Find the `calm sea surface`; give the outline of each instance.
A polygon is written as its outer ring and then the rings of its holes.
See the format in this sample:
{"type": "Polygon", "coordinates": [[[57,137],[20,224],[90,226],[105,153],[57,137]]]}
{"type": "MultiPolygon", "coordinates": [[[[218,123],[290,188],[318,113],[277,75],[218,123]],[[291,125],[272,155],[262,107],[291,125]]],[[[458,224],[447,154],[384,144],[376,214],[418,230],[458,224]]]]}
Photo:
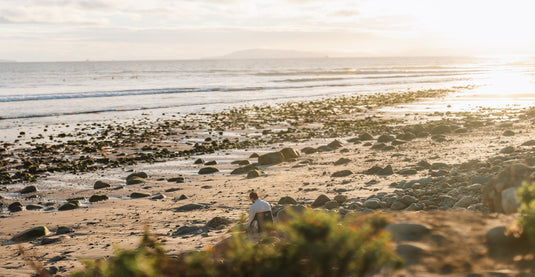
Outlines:
{"type": "Polygon", "coordinates": [[[235,60],[151,61],[108,62],[0,63],[0,129],[10,128],[13,122],[24,123],[24,120],[53,122],[69,116],[77,116],[80,120],[106,114],[118,116],[134,111],[164,109],[180,112],[214,111],[229,106],[250,103],[264,103],[349,94],[362,94],[473,85],[487,87],[481,93],[521,95],[535,93],[535,59],[529,59],[513,61],[477,58],[321,58],[317,59],[235,60]]]}

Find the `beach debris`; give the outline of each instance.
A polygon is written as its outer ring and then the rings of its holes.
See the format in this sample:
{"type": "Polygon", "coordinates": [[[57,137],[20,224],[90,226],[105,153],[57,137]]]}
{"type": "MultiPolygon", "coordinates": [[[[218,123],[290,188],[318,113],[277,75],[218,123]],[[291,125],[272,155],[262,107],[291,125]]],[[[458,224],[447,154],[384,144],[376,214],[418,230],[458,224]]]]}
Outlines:
{"type": "Polygon", "coordinates": [[[108,188],[112,186],[108,183],[103,181],[101,181],[100,180],[95,182],[93,188],[96,189],[108,188]]]}
{"type": "Polygon", "coordinates": [[[199,175],[211,174],[214,173],[219,172],[219,169],[214,167],[203,167],[205,168],[201,168],[198,172],[199,175]]]}
{"type": "Polygon", "coordinates": [[[32,228],[31,228],[21,232],[13,236],[11,240],[17,242],[22,242],[32,240],[36,238],[48,235],[50,233],[49,229],[45,226],[37,226],[32,228]]]}

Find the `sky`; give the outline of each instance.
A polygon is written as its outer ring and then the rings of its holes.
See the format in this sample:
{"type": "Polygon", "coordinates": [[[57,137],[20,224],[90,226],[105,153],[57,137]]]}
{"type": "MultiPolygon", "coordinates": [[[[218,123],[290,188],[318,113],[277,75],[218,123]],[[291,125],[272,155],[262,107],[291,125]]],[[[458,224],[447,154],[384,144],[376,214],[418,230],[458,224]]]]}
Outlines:
{"type": "Polygon", "coordinates": [[[315,52],[331,56],[515,56],[522,55],[535,56],[535,0],[289,0],[25,0],[0,0],[0,59],[24,61],[134,60],[194,59],[218,56],[245,49],[282,49],[315,52]]]}

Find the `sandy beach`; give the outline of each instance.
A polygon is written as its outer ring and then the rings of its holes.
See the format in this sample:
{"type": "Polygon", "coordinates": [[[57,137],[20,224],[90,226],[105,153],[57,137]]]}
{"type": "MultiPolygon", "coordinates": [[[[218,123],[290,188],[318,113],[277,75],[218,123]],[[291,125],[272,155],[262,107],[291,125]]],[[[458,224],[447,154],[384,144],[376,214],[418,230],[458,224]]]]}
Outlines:
{"type": "Polygon", "coordinates": [[[178,115],[169,114],[153,115],[127,123],[102,122],[72,126],[49,126],[43,142],[36,138],[39,131],[21,133],[16,141],[5,142],[0,150],[3,170],[1,195],[0,234],[0,276],[30,276],[33,272],[11,239],[20,232],[36,226],[46,226],[51,233],[19,244],[26,252],[59,277],[82,267],[80,260],[109,257],[116,248],[133,248],[138,244],[145,225],[162,242],[170,256],[216,244],[230,235],[230,230],[249,209],[248,193],[253,189],[277,211],[283,206],[281,198],[289,196],[299,205],[310,207],[321,194],[332,200],[317,207],[343,214],[385,212],[395,223],[411,223],[425,225],[429,232],[419,241],[394,240],[394,247],[409,261],[398,276],[502,276],[533,273],[533,257],[524,257],[512,249],[497,253],[488,236],[490,229],[502,226],[512,226],[518,217],[517,213],[507,214],[488,208],[482,195],[482,188],[512,164],[521,163],[533,166],[533,146],[525,144],[535,137],[533,111],[522,107],[486,108],[467,110],[458,107],[447,95],[469,93],[470,89],[430,90],[285,103],[279,105],[236,108],[217,113],[178,115]],[[256,156],[279,151],[291,147],[298,155],[273,164],[256,164],[260,177],[248,176],[248,170],[236,175],[235,170],[259,162],[256,156]],[[72,199],[80,201],[80,206],[70,210],[58,210],[72,199]],[[9,211],[8,206],[20,202],[21,211],[9,211]],[[217,168],[211,174],[198,174],[202,168],[217,168]],[[227,221],[206,225],[216,217],[226,217],[227,221]],[[441,103],[445,110],[430,108],[429,103],[441,103]],[[93,195],[105,195],[101,201],[89,201],[93,195]],[[136,178],[126,179],[130,174],[145,172],[136,178]],[[36,191],[20,192],[30,186],[35,186],[36,191]],[[104,187],[94,189],[97,182],[104,187]]]}

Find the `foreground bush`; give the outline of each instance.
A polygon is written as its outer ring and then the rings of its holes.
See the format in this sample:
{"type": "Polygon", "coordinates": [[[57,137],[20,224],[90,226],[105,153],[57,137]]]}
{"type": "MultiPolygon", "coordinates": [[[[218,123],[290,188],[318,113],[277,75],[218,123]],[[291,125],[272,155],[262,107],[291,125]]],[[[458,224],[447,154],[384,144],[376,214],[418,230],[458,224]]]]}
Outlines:
{"type": "Polygon", "coordinates": [[[108,260],[99,260],[86,263],[86,271],[76,272],[71,276],[279,276],[365,276],[384,270],[394,269],[400,266],[400,261],[389,246],[390,236],[383,230],[387,223],[386,218],[379,214],[362,217],[349,217],[342,219],[336,214],[312,211],[306,211],[303,215],[297,216],[288,223],[274,226],[275,231],[269,236],[265,236],[258,241],[252,240],[243,232],[235,231],[225,248],[221,251],[211,248],[205,251],[188,253],[179,260],[168,258],[159,245],[145,233],[141,244],[135,251],[118,250],[115,256],[108,260]]]}
{"type": "Polygon", "coordinates": [[[525,182],[519,190],[518,189],[517,195],[519,198],[521,205],[519,210],[521,214],[519,221],[518,221],[524,235],[526,235],[530,242],[535,245],[535,182],[531,183],[525,182]]]}

